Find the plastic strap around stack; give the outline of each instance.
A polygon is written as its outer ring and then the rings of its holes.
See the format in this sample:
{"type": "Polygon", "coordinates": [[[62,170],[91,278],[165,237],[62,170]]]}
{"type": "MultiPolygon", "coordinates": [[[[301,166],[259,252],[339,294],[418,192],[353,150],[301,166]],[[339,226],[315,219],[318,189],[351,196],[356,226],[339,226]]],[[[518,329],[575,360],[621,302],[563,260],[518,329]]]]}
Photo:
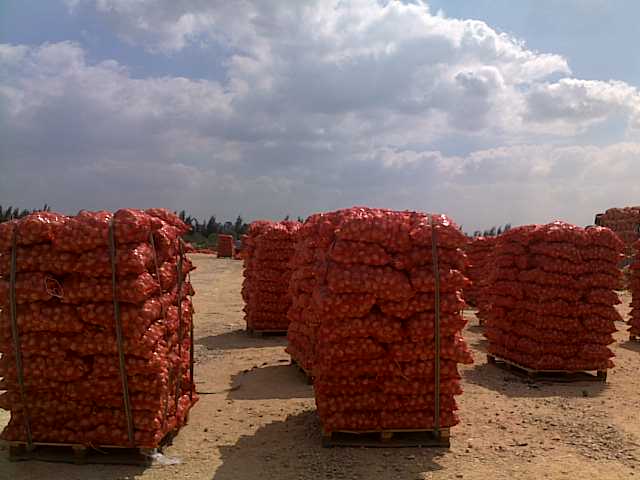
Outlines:
{"type": "Polygon", "coordinates": [[[114,316],[116,331],[116,336],[119,359],[119,366],[123,392],[124,407],[127,425],[128,440],[132,447],[135,447],[134,427],[128,385],[128,378],[126,368],[121,318],[117,287],[117,254],[115,241],[114,220],[112,219],[109,225],[109,244],[112,272],[112,289],[114,308],[114,316]]]}
{"type": "Polygon", "coordinates": [[[13,342],[19,388],[24,417],[24,423],[27,441],[28,449],[33,449],[33,444],[30,415],[26,399],[26,395],[24,383],[24,375],[21,349],[17,318],[17,311],[15,286],[16,282],[17,258],[17,228],[14,228],[12,239],[11,261],[10,270],[10,288],[9,290],[10,316],[13,342]]]}
{"type": "Polygon", "coordinates": [[[179,323],[178,338],[178,355],[179,359],[178,366],[178,372],[176,384],[175,399],[175,407],[177,412],[179,401],[181,395],[182,379],[182,354],[183,332],[182,303],[182,290],[183,284],[182,273],[183,267],[182,246],[179,242],[180,250],[177,265],[177,280],[178,284],[177,301],[178,306],[177,311],[179,323]]]}
{"type": "Polygon", "coordinates": [[[435,297],[434,302],[434,340],[435,352],[434,356],[435,360],[434,365],[435,376],[434,395],[434,429],[437,436],[441,435],[440,434],[440,358],[441,345],[440,330],[440,280],[438,259],[436,226],[431,215],[428,215],[429,223],[431,227],[432,239],[432,257],[434,280],[434,293],[435,297]]]}
{"type": "MultiPolygon", "coordinates": [[[[154,237],[152,231],[149,235],[150,243],[153,255],[154,265],[157,280],[159,285],[160,295],[162,295],[163,291],[161,281],[158,259],[157,258],[157,252],[154,237]]],[[[165,400],[162,423],[163,429],[166,425],[167,417],[168,413],[169,399],[169,388],[167,388],[167,394],[165,400]]],[[[161,317],[164,319],[166,313],[163,306],[161,312],[161,317]]],[[[169,374],[169,386],[172,381],[172,372],[170,369],[169,374]]],[[[165,333],[165,341],[167,335],[165,333]]]]}

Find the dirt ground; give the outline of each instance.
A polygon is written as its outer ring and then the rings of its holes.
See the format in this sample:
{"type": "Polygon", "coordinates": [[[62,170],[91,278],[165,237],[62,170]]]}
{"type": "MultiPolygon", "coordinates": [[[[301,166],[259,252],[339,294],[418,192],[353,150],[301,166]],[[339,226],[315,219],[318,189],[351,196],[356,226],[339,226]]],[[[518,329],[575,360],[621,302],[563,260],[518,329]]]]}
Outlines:
{"type": "MultiPolygon", "coordinates": [[[[470,321],[465,336],[474,353],[476,364],[463,368],[465,394],[459,397],[462,423],[452,430],[452,449],[401,449],[321,448],[320,426],[314,411],[313,390],[284,354],[285,338],[252,339],[244,334],[241,296],[242,262],[195,254],[193,258],[198,268],[191,277],[196,290],[196,380],[201,399],[192,412],[189,425],[180,432],[173,445],[165,450],[165,459],[180,461],[175,465],[157,464],[149,468],[120,466],[82,466],[33,462],[9,463],[6,449],[0,450],[0,479],[25,480],[91,480],[134,479],[157,480],[195,479],[210,480],[254,480],[262,477],[276,480],[347,479],[619,479],[640,478],[640,397],[640,344],[628,342],[621,322],[614,347],[617,359],[607,383],[579,383],[555,385],[528,381],[486,363],[484,340],[473,312],[468,312],[470,321]]],[[[0,410],[0,428],[8,421],[8,415],[0,410]]],[[[623,294],[624,310],[630,298],[623,294]]]]}

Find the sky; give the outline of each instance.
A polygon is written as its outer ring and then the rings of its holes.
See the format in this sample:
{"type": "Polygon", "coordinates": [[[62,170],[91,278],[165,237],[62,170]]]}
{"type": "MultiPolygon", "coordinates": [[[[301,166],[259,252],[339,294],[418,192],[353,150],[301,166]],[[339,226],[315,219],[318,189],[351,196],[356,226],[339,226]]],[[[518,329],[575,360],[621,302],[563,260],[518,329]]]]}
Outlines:
{"type": "Polygon", "coordinates": [[[356,205],[446,213],[467,231],[505,224],[544,223],[558,219],[581,225],[592,224],[594,214],[613,206],[640,205],[640,57],[635,53],[640,42],[640,2],[633,0],[304,0],[14,0],[2,0],[0,12],[0,204],[35,209],[46,203],[59,211],[161,207],[186,211],[200,218],[216,215],[218,219],[294,217],[356,205]]]}

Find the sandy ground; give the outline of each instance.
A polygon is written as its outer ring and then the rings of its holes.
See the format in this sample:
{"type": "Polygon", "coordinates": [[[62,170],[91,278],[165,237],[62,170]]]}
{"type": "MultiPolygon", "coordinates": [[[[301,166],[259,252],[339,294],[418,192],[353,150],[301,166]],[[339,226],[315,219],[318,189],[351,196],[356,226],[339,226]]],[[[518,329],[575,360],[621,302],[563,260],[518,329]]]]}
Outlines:
{"type": "MultiPolygon", "coordinates": [[[[289,365],[284,338],[250,339],[242,331],[241,262],[197,254],[192,256],[198,268],[192,278],[196,291],[196,376],[201,399],[192,412],[189,425],[182,430],[172,446],[165,450],[166,459],[180,461],[177,465],[155,465],[149,468],[120,466],[82,466],[33,462],[9,463],[6,450],[0,451],[0,479],[31,480],[181,479],[224,480],[253,480],[259,478],[291,480],[310,479],[580,479],[584,478],[619,479],[640,478],[640,442],[639,396],[640,344],[630,344],[621,330],[614,347],[617,367],[609,372],[608,383],[580,383],[556,385],[531,382],[486,364],[485,343],[474,315],[469,311],[470,324],[464,336],[474,351],[476,364],[463,369],[465,393],[459,399],[462,423],[452,430],[452,449],[401,449],[321,448],[320,429],[314,410],[313,392],[299,372],[289,365]]],[[[0,428],[8,419],[6,412],[0,411],[0,428]]]]}

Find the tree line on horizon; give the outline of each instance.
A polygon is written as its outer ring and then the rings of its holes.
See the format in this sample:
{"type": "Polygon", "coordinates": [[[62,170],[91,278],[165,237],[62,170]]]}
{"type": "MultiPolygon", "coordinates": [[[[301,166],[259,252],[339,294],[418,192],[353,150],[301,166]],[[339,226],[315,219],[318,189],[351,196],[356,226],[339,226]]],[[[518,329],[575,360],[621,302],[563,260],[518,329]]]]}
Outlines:
{"type": "Polygon", "coordinates": [[[239,214],[234,222],[229,221],[219,222],[216,216],[210,216],[208,220],[203,220],[201,223],[197,218],[187,214],[185,210],[179,212],[175,212],[181,220],[192,227],[192,231],[184,236],[185,240],[190,242],[196,246],[200,246],[204,247],[217,245],[217,239],[220,234],[233,236],[233,238],[237,240],[248,231],[249,226],[239,214]]]}
{"type": "Polygon", "coordinates": [[[494,226],[490,229],[485,229],[484,231],[478,230],[474,231],[471,236],[472,238],[483,237],[493,237],[498,236],[506,232],[512,228],[512,224],[508,223],[502,226],[494,226]]]}
{"type": "Polygon", "coordinates": [[[0,204],[0,223],[16,219],[22,218],[32,213],[40,211],[46,211],[48,212],[51,211],[50,205],[46,204],[40,209],[35,209],[31,210],[25,209],[21,209],[17,207],[9,206],[4,208],[0,204]]]}

